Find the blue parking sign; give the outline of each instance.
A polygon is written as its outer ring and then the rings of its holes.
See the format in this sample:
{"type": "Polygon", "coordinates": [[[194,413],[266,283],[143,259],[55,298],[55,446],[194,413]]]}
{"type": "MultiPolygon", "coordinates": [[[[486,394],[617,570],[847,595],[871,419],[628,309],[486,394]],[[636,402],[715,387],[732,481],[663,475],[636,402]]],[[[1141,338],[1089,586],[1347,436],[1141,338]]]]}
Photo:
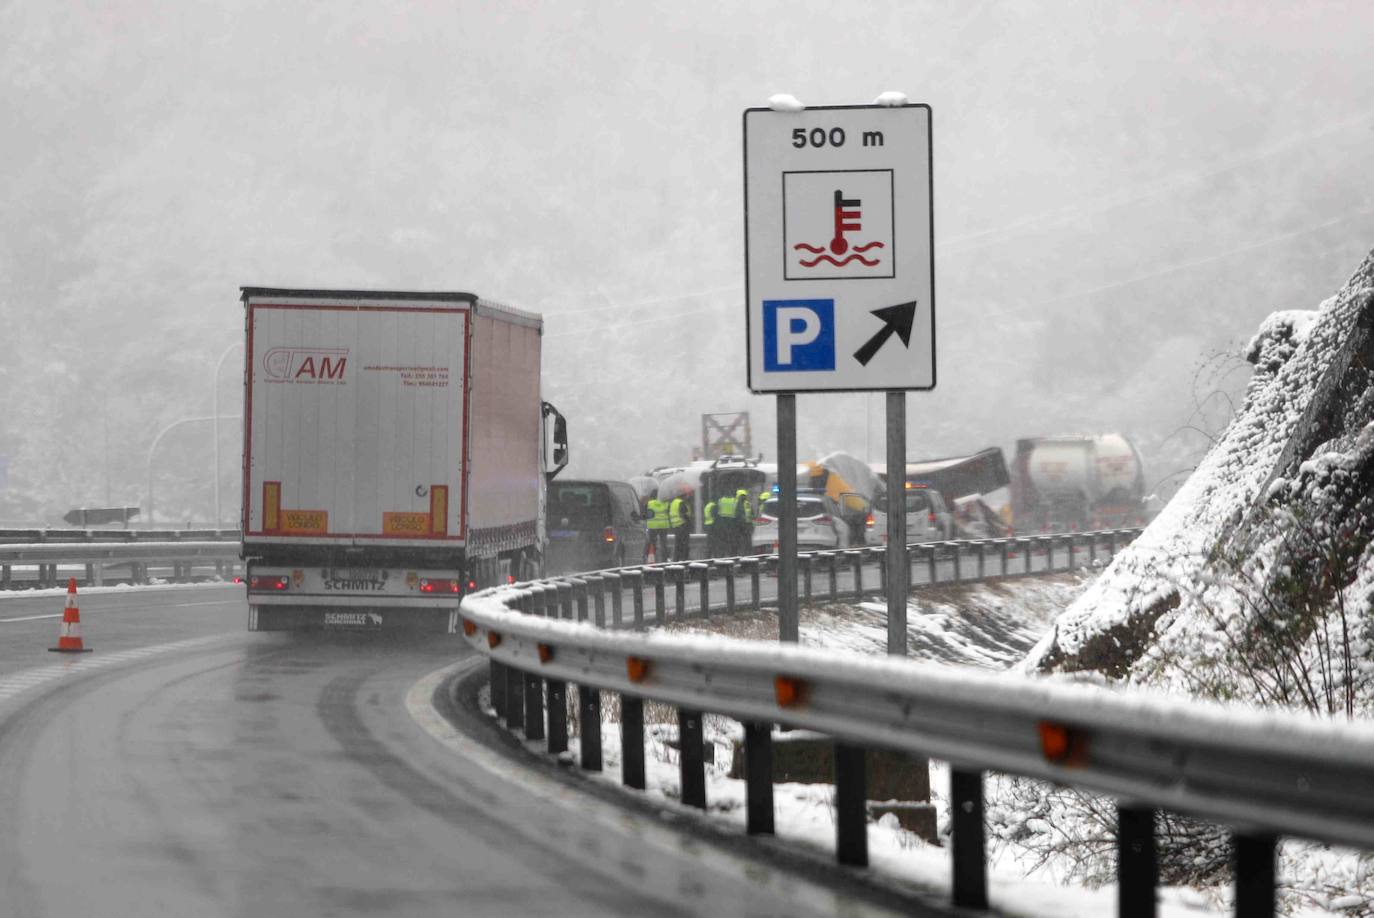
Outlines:
{"type": "Polygon", "coordinates": [[[793,371],[833,371],[836,367],[834,305],[834,299],[763,300],[763,328],[764,368],[766,372],[793,371]]]}

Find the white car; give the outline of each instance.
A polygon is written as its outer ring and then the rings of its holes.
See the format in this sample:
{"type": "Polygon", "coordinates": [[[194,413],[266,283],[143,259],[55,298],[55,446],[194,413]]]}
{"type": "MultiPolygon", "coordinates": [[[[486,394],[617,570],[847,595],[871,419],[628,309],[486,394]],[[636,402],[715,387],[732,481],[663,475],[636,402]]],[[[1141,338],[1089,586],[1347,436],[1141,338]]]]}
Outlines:
{"type": "MultiPolygon", "coordinates": [[[[799,550],[838,549],[848,548],[850,544],[849,528],[843,521],[833,500],[823,493],[802,492],[797,495],[797,541],[799,550]]],[[[753,543],[755,550],[764,553],[776,553],[778,542],[778,517],[781,507],[781,500],[776,496],[764,501],[754,522],[753,543]]]]}
{"type": "MultiPolygon", "coordinates": [[[[953,537],[952,519],[940,494],[924,486],[907,483],[905,490],[906,527],[908,544],[920,542],[948,540],[953,537]]],[[[887,541],[888,502],[885,492],[880,492],[874,501],[867,533],[869,545],[885,545],[887,541]]]]}

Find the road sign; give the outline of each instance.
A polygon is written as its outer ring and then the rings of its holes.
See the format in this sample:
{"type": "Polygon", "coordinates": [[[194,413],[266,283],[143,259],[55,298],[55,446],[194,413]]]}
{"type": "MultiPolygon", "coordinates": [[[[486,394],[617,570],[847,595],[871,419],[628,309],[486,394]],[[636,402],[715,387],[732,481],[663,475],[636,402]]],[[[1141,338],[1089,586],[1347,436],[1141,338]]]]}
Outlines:
{"type": "Polygon", "coordinates": [[[748,355],[748,385],[754,392],[932,389],[935,383],[933,228],[930,107],[924,105],[894,106],[823,106],[792,112],[753,107],[744,112],[748,355]]]}
{"type": "Polygon", "coordinates": [[[715,459],[728,455],[747,456],[752,454],[752,440],[749,413],[745,411],[738,412],[702,414],[702,437],[704,458],[715,459]]]}

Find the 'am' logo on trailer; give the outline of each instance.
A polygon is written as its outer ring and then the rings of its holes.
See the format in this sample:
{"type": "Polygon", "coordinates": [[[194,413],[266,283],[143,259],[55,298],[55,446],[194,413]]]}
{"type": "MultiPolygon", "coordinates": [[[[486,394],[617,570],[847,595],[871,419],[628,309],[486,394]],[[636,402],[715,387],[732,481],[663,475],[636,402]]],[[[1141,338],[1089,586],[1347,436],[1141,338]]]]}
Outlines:
{"type": "Polygon", "coordinates": [[[834,299],[763,300],[764,368],[766,372],[793,371],[833,371],[835,367],[835,329],[834,299]]]}
{"type": "Polygon", "coordinates": [[[263,358],[263,369],[268,382],[282,383],[289,382],[342,384],[345,380],[345,373],[349,348],[294,347],[277,347],[267,351],[263,358]]]}

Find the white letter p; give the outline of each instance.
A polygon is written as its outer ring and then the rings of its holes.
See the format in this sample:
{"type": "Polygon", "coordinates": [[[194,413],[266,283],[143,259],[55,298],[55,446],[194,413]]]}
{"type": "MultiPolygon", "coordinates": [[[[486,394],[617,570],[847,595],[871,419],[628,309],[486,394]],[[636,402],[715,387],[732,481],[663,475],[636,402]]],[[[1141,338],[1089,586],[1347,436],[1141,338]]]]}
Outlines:
{"type": "Polygon", "coordinates": [[[776,314],[777,329],[776,338],[776,359],[779,366],[792,365],[792,348],[814,342],[821,332],[821,324],[819,316],[809,308],[797,306],[777,307],[776,314]]]}

